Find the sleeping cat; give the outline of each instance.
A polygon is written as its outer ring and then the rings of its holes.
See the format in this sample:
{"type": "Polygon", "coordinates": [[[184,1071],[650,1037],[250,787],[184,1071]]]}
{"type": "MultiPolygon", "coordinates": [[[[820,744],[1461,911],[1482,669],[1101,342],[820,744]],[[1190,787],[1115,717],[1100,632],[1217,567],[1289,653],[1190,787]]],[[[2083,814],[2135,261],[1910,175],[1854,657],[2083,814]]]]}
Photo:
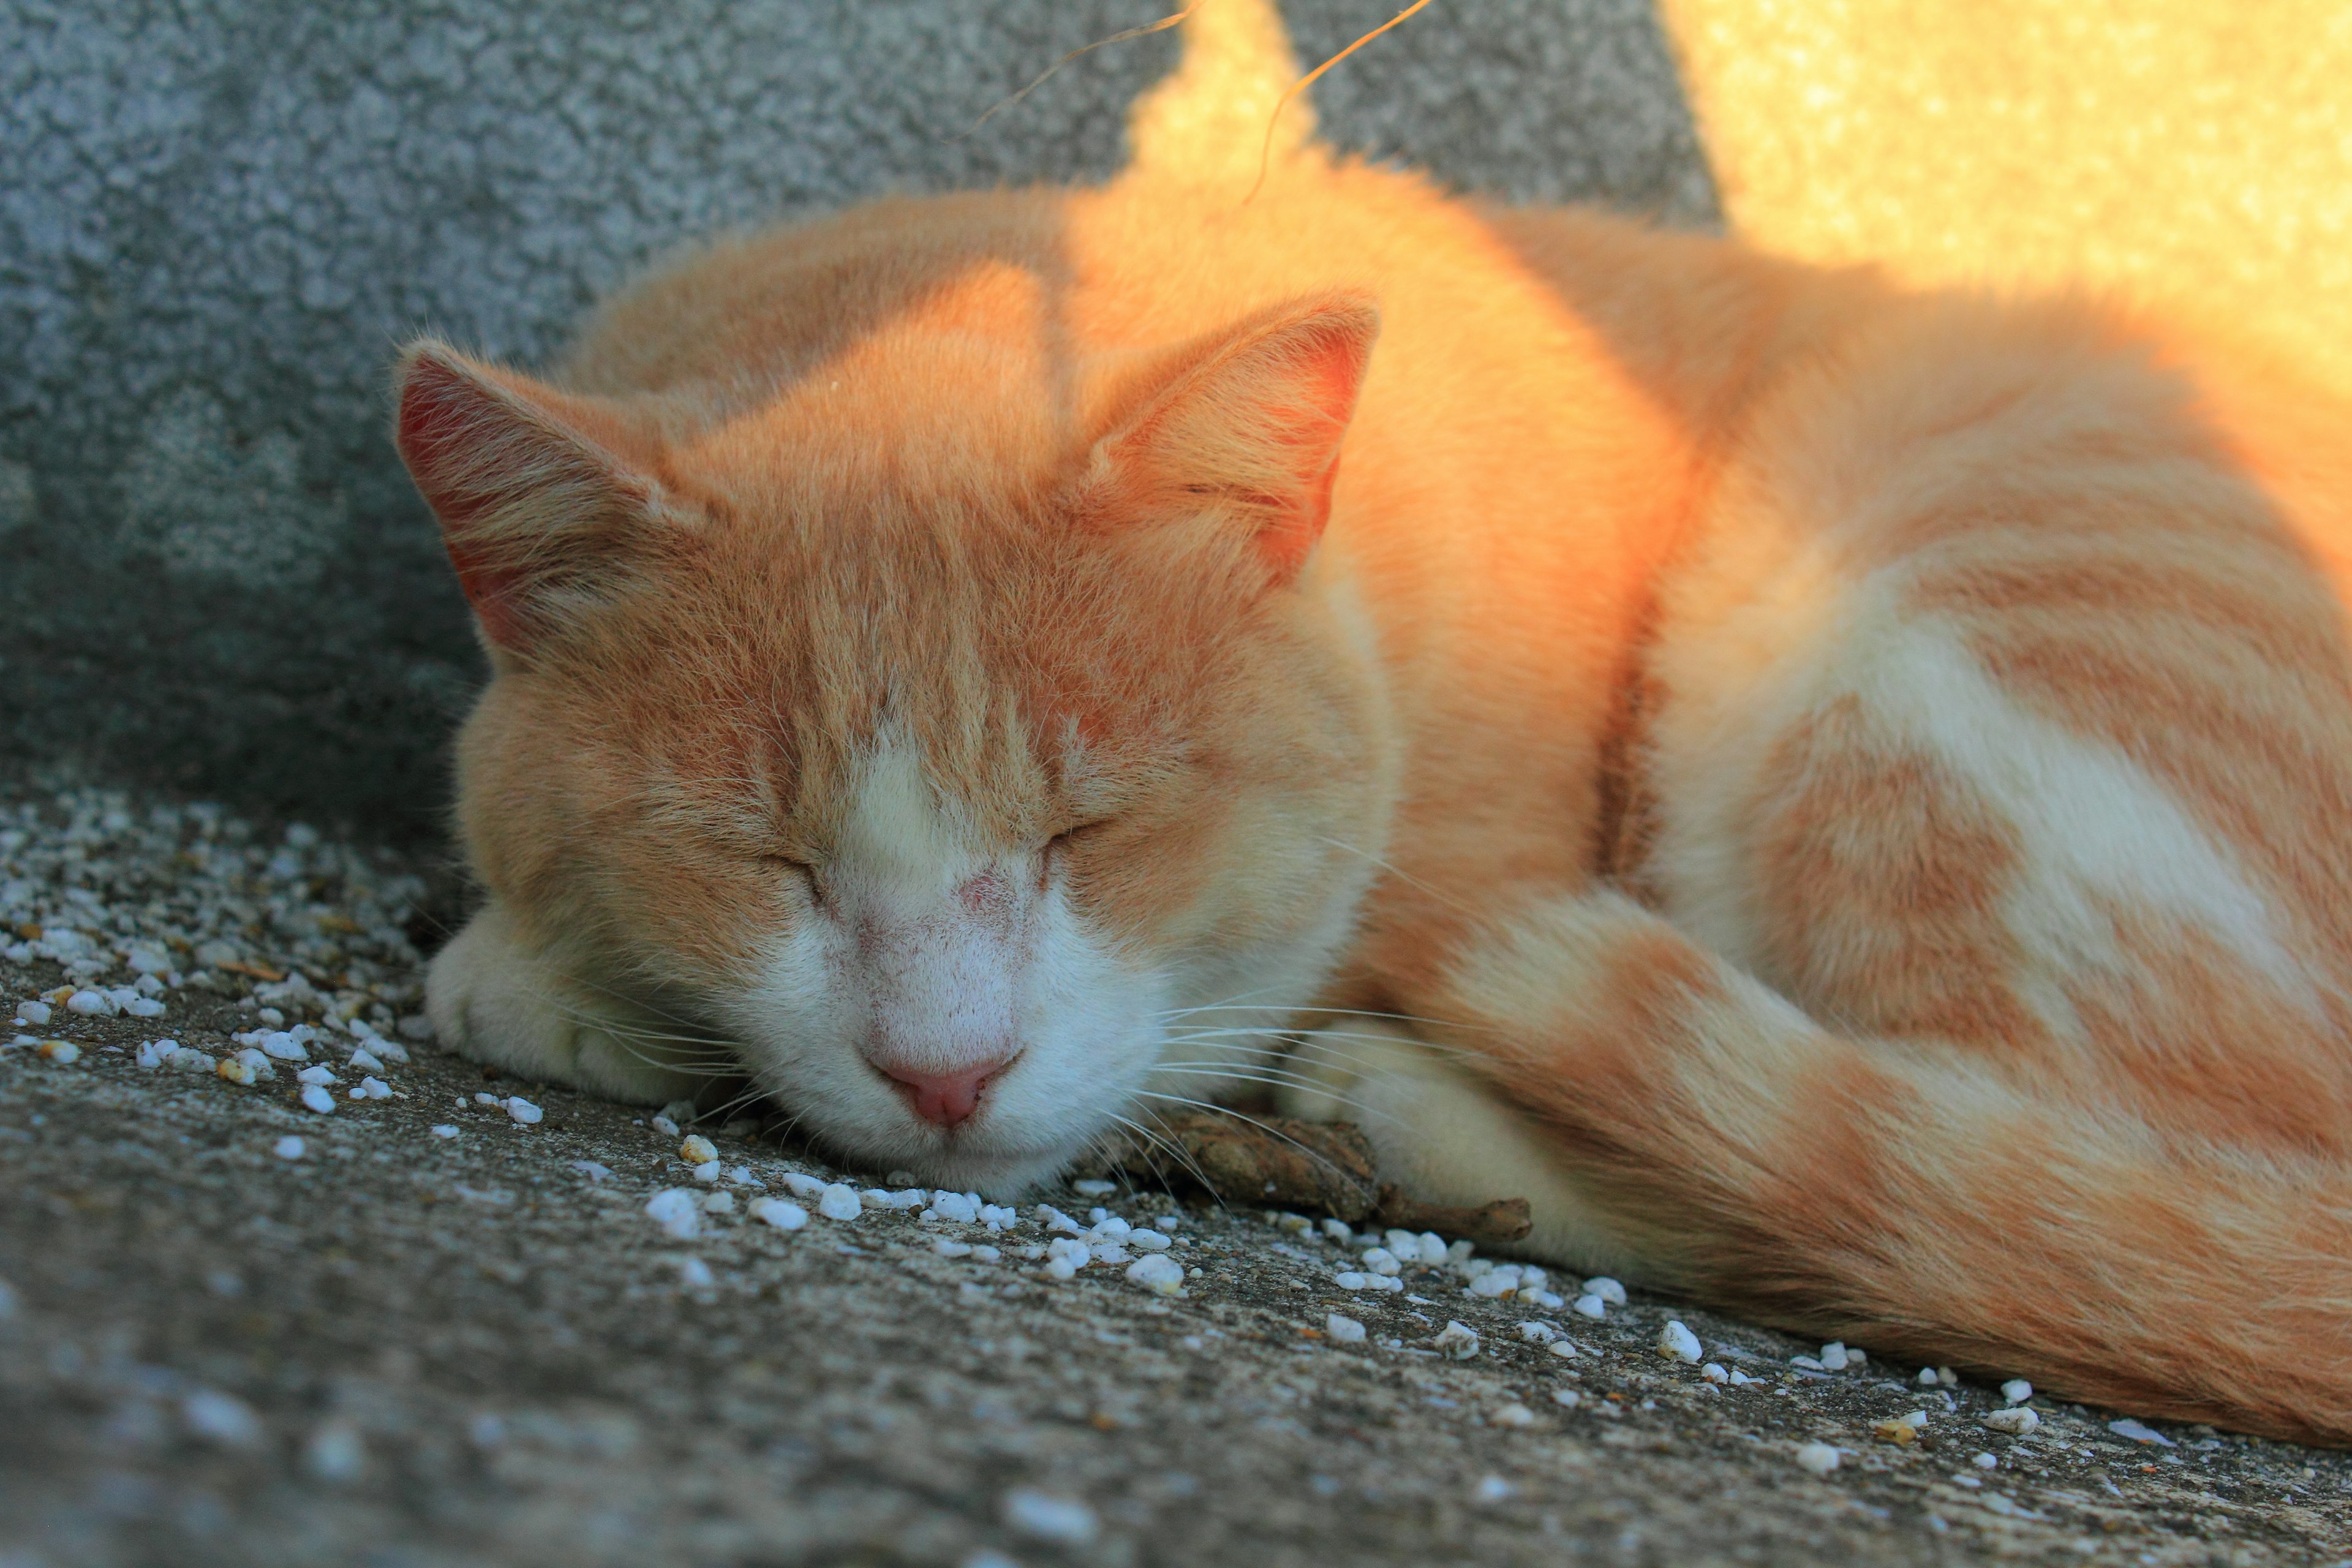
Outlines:
{"type": "Polygon", "coordinates": [[[488,1062],[649,1103],[744,1069],[843,1157],[1005,1194],[1048,1175],[1119,1122],[1270,1080],[1294,1112],[1360,1121],[1391,1176],[1433,1202],[1533,1197],[1531,1251],[1902,1354],[2019,1373],[2072,1395],[2300,1438],[2352,1439],[2352,667],[2343,624],[2352,495],[2347,411],[2180,331],[2093,303],[1919,294],[1585,213],[1486,209],[1292,138],[1244,203],[1264,117],[1182,116],[1183,76],[1139,111],[1135,167],[1104,187],[902,199],[710,247],[611,301],[551,374],[532,378],[422,341],[399,363],[397,441],[438,518],[496,672],[460,742],[460,825],[488,903],[433,965],[429,1005],[444,1038],[488,1062]]]}

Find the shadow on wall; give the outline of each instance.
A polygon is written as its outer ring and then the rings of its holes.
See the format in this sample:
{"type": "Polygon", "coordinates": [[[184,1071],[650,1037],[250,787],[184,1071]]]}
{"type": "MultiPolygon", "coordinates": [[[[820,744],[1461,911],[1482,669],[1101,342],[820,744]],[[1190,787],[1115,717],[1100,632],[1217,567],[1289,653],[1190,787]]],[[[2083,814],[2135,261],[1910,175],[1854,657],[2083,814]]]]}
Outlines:
{"type": "MultiPolygon", "coordinates": [[[[969,138],[977,117],[1064,52],[1160,14],[1162,0],[913,1],[696,0],[663,6],[456,0],[427,7],[375,0],[322,8],[280,0],[11,0],[0,5],[0,717],[16,764],[52,762],[417,840],[440,831],[448,730],[469,699],[480,665],[434,531],[394,459],[384,431],[383,375],[394,342],[425,327],[502,358],[539,360],[601,290],[682,240],[874,193],[1100,176],[1118,164],[1125,106],[1174,59],[1169,34],[1092,53],[969,138]]],[[[1693,223],[1713,220],[1713,196],[1665,42],[1646,0],[1481,0],[1390,35],[1316,88],[1326,138],[1520,199],[1598,199],[1693,223]]],[[[1392,13],[1389,0],[1292,0],[1285,10],[1304,55],[1327,56],[1392,13]]]]}

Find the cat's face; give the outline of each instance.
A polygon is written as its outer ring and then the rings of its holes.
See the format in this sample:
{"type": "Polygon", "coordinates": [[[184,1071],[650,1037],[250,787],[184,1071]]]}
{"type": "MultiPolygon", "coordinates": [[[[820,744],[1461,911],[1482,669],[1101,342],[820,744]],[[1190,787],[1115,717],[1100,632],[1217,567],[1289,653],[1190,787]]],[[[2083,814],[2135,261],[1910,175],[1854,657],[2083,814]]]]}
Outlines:
{"type": "Polygon", "coordinates": [[[1371,339],[1370,312],[1346,304],[1295,312],[1115,382],[1076,422],[1051,416],[1031,368],[993,346],[926,344],[823,374],[758,411],[677,439],[619,405],[562,395],[428,347],[404,365],[402,447],[442,520],[499,670],[461,742],[461,816],[478,874],[562,969],[729,1040],[757,1079],[818,1139],[873,1167],[1003,1192],[1052,1172],[1106,1130],[1210,1092],[1286,1008],[1311,999],[1369,877],[1393,770],[1368,636],[1313,558],[1339,441],[1371,339]],[[952,405],[915,395],[916,384],[958,387],[952,405]]]}

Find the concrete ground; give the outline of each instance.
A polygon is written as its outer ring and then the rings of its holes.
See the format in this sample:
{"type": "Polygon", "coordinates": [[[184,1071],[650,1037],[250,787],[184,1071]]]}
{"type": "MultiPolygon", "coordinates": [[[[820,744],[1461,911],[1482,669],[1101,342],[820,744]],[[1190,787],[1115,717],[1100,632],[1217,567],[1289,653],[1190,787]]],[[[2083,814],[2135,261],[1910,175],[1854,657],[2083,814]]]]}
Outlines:
{"type": "MultiPolygon", "coordinates": [[[[2019,1438],[1980,1424],[2008,1403],[1997,1389],[1920,1386],[1916,1366],[1794,1367],[1819,1347],[1641,1294],[1604,1319],[1469,1296],[1456,1272],[1407,1268],[1401,1293],[1340,1289],[1341,1247],[1302,1225],[1141,1193],[1045,1194],[1083,1224],[1096,1204],[1140,1225],[1173,1212],[1184,1295],[1160,1296],[1103,1265],[1055,1282],[1021,1251],[1046,1240],[1028,1206],[1008,1232],[876,1208],[783,1231],[750,1216],[751,1201],[823,1166],[740,1123],[714,1142],[719,1181],[699,1184],[649,1112],[503,1079],[415,1040],[374,1075],[347,1067],[348,1032],[305,1047],[337,1078],[329,1113],[303,1108],[293,1059],[248,1087],[194,1064],[139,1066],[140,1047],[163,1036],[224,1061],[259,1021],[261,976],[226,970],[165,993],[160,1017],[53,1012],[0,1062],[0,1567],[551,1564],[1396,1564],[2049,1563],[2300,1565],[2352,1561],[2352,1463],[2344,1456],[2179,1426],[2113,1430],[2117,1415],[2033,1397],[2039,1428],[2019,1438]],[[680,1240],[644,1212],[668,1188],[731,1196],[680,1240]],[[1749,1382],[1719,1386],[1655,1347],[1669,1318],[1696,1331],[1706,1359],[1749,1382]],[[1475,1354],[1452,1360],[1433,1344],[1451,1321],[1476,1332],[1475,1354]],[[1915,1410],[1928,1417],[1906,1443],[1873,1429],[1915,1410]],[[1523,1320],[1567,1339],[1574,1357],[1522,1337],[1523,1320]],[[1799,1462],[1808,1443],[1839,1453],[1826,1475],[1799,1462]],[[1330,1313],[1364,1324],[1361,1342],[1336,1342],[1330,1313]],[[544,1114],[526,1126],[501,1102],[520,1094],[544,1114]],[[388,1099],[349,1100],[363,1075],[388,1085],[388,1099]]],[[[69,984],[58,961],[0,958],[0,1012],[69,984]]],[[[37,893],[37,841],[0,868],[0,890],[37,893]]],[[[360,990],[410,1003],[414,975],[378,963],[360,990]]]]}

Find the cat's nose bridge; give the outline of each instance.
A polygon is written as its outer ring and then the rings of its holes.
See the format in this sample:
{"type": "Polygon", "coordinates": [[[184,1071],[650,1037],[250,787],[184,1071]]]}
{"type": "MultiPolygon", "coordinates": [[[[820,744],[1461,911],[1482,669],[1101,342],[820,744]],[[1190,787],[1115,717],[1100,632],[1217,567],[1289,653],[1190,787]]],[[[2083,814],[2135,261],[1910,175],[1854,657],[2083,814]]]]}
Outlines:
{"type": "Polygon", "coordinates": [[[1004,1063],[1021,1051],[1015,1019],[1016,978],[1027,946],[1021,911],[996,908],[986,887],[974,898],[961,883],[921,901],[896,900],[860,911],[852,927],[869,1022],[861,1050],[877,1069],[899,1081],[955,1078],[1004,1063]]]}

